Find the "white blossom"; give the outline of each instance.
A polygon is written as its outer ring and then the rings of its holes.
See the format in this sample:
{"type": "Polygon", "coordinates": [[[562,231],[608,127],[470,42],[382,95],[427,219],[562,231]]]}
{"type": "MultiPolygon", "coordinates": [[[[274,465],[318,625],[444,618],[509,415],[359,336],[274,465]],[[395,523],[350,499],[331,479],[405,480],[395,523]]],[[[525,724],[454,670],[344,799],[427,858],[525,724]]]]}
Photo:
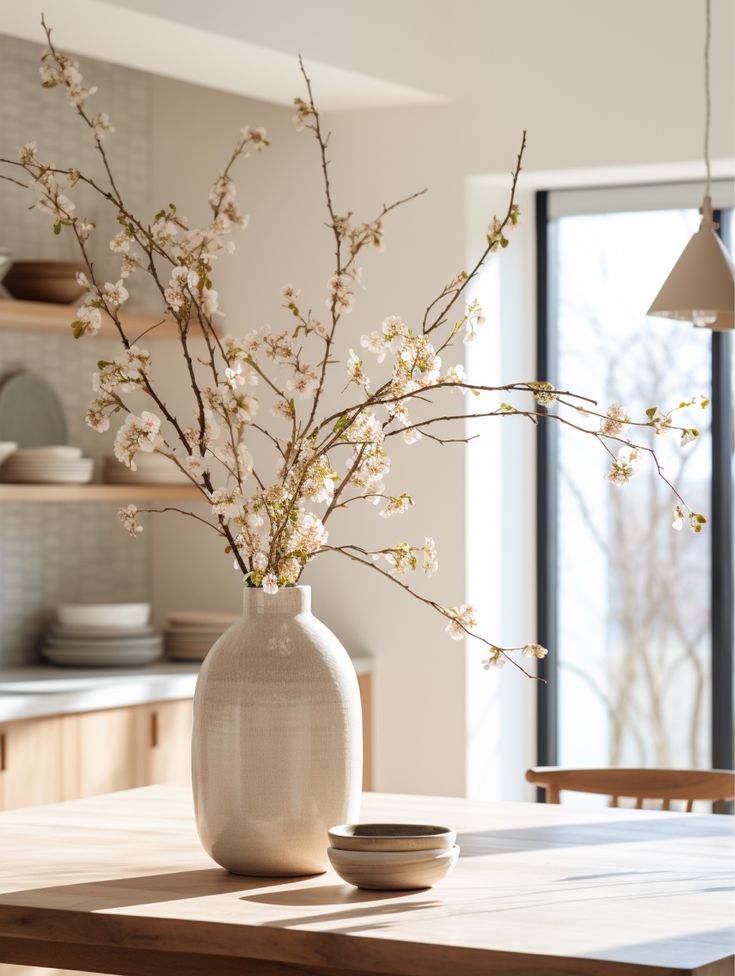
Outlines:
{"type": "Polygon", "coordinates": [[[430,537],[426,537],[422,548],[423,556],[423,572],[427,575],[432,575],[439,569],[438,565],[436,547],[434,540],[430,537]]]}
{"type": "Polygon", "coordinates": [[[143,527],[137,523],[137,517],[138,509],[133,503],[124,508],[121,508],[118,512],[118,517],[130,535],[133,537],[143,532],[143,527]]]}
{"type": "Polygon", "coordinates": [[[640,453],[638,449],[624,445],[617,453],[616,457],[613,459],[611,469],[605,478],[613,484],[620,485],[626,484],[629,480],[637,474],[640,457],[640,453]]]}
{"type": "Polygon", "coordinates": [[[548,654],[548,649],[537,643],[526,643],[522,649],[522,655],[526,657],[531,657],[541,660],[548,654]]]}
{"type": "Polygon", "coordinates": [[[92,336],[96,335],[100,330],[102,323],[102,311],[97,307],[86,302],[76,310],[76,321],[80,322],[84,327],[85,334],[92,336]]]}
{"type": "Polygon", "coordinates": [[[362,387],[367,393],[370,388],[370,381],[363,369],[363,362],[352,349],[350,349],[347,364],[347,371],[351,381],[362,387]]]}
{"type": "Polygon", "coordinates": [[[114,452],[117,459],[133,470],[137,470],[134,460],[135,455],[140,451],[144,453],[150,453],[155,449],[161,424],[160,419],[155,415],[147,411],[143,411],[140,416],[129,414],[117,432],[114,444],[114,452]]]}
{"type": "Polygon", "coordinates": [[[605,436],[614,437],[619,437],[629,426],[631,419],[627,411],[618,403],[614,403],[608,408],[606,417],[601,420],[600,427],[600,433],[605,436]]]}
{"type": "Polygon", "coordinates": [[[262,588],[265,593],[273,596],[279,589],[277,576],[273,572],[269,572],[262,578],[262,588]]]}
{"type": "Polygon", "coordinates": [[[468,630],[476,627],[477,623],[474,608],[471,604],[463,604],[458,608],[447,608],[447,612],[452,618],[444,629],[453,640],[463,640],[467,635],[465,628],[468,630]]]}
{"type": "Polygon", "coordinates": [[[214,491],[211,497],[212,505],[212,514],[223,517],[228,520],[232,519],[240,515],[243,510],[243,498],[239,487],[236,486],[228,489],[218,489],[214,491]]]}
{"type": "Polygon", "coordinates": [[[103,297],[111,304],[116,307],[120,306],[128,299],[129,294],[123,283],[122,278],[115,283],[105,282],[103,289],[103,297]]]}
{"type": "Polygon", "coordinates": [[[110,250],[116,253],[127,252],[129,251],[131,243],[131,238],[126,230],[122,230],[113,236],[109,243],[110,250]]]}

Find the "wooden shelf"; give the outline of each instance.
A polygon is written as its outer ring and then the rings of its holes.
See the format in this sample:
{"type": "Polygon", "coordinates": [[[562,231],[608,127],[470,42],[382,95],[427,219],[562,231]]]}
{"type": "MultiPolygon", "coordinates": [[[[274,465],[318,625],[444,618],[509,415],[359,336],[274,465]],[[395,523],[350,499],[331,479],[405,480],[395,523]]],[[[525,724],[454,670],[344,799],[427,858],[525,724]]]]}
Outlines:
{"type": "Polygon", "coordinates": [[[153,501],[204,501],[202,494],[193,485],[143,484],[130,485],[120,484],[0,484],[0,502],[110,502],[133,503],[153,501]]]}
{"type": "MultiPolygon", "coordinates": [[[[67,335],[72,338],[71,326],[78,303],[63,305],[49,303],[0,299],[0,330],[26,330],[67,335]]],[[[160,322],[160,318],[137,314],[122,314],[121,321],[128,338],[132,341],[143,332],[160,322]]],[[[154,339],[173,339],[178,337],[177,325],[172,319],[168,319],[145,337],[148,342],[154,339]]],[[[103,325],[99,334],[104,338],[117,338],[117,333],[107,317],[103,317],[103,325]]]]}

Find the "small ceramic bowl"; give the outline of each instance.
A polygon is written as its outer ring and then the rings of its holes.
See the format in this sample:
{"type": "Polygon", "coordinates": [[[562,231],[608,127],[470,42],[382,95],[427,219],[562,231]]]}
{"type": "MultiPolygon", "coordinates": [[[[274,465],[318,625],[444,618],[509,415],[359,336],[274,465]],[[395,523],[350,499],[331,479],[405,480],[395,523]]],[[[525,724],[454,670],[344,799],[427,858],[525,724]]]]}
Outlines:
{"type": "Polygon", "coordinates": [[[330,847],[327,851],[330,862],[336,873],[346,882],[360,888],[372,890],[412,890],[429,888],[445,878],[457,863],[460,848],[455,845],[447,849],[399,852],[341,850],[330,847]]]}
{"type": "Polygon", "coordinates": [[[346,824],[333,827],[328,831],[329,840],[333,848],[341,850],[376,852],[397,852],[445,850],[452,847],[456,840],[456,832],[444,826],[413,824],[346,824]]]}

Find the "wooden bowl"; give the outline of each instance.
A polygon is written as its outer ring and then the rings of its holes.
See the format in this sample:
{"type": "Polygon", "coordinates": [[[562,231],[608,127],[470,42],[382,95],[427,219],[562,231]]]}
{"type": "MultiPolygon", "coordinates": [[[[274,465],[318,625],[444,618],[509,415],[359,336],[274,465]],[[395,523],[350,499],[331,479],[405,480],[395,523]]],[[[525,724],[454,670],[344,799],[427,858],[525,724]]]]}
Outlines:
{"type": "Polygon", "coordinates": [[[68,304],[78,299],[87,290],[75,280],[77,272],[85,271],[85,264],[78,262],[46,261],[16,261],[11,266],[2,283],[12,297],[21,300],[68,304]]]}
{"type": "Polygon", "coordinates": [[[455,844],[456,832],[444,826],[416,824],[346,824],[333,827],[327,832],[333,849],[372,852],[397,852],[447,850],[455,844]]]}
{"type": "Polygon", "coordinates": [[[457,863],[460,848],[455,845],[448,849],[400,852],[385,852],[345,851],[330,847],[326,850],[333,869],[344,881],[357,887],[372,890],[413,890],[431,887],[448,875],[457,863]]]}

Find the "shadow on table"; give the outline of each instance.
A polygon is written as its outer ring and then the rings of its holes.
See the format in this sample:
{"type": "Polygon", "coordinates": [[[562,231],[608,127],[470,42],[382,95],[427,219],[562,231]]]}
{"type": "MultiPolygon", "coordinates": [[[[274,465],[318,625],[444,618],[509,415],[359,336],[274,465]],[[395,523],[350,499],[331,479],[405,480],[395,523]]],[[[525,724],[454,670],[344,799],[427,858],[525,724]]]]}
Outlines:
{"type": "MultiPolygon", "coordinates": [[[[365,916],[394,915],[433,907],[440,903],[433,899],[427,899],[425,891],[364,891],[345,884],[307,885],[274,892],[267,889],[316,879],[321,875],[311,875],[300,878],[254,878],[232,875],[221,868],[207,869],[137,876],[0,893],[0,917],[4,908],[34,908],[89,912],[190,899],[227,893],[241,894],[241,901],[277,906],[330,907],[339,910],[299,917],[268,920],[265,925],[286,928],[326,921],[346,921],[359,918],[361,924],[354,926],[354,931],[382,928],[389,922],[364,923],[365,916]],[[400,905],[396,900],[412,898],[400,905]]],[[[342,933],[353,931],[350,927],[338,929],[342,933]]]]}
{"type": "Polygon", "coordinates": [[[457,834],[457,843],[460,847],[460,858],[566,847],[603,846],[619,843],[625,844],[699,836],[714,837],[731,837],[735,822],[725,818],[721,821],[706,815],[681,814],[681,816],[653,817],[647,821],[645,816],[628,819],[591,821],[587,823],[565,824],[466,832],[457,834]]]}
{"type": "Polygon", "coordinates": [[[357,889],[345,884],[341,885],[332,884],[242,896],[243,901],[279,906],[308,908],[312,906],[338,907],[345,906],[343,910],[279,919],[268,919],[267,926],[287,928],[323,922],[339,922],[360,918],[360,924],[354,927],[339,927],[340,934],[388,927],[388,921],[365,924],[362,920],[369,916],[392,916],[435,907],[442,904],[426,890],[374,891],[357,889]]]}
{"type": "Polygon", "coordinates": [[[85,911],[108,909],[158,903],[217,895],[260,890],[264,888],[318,876],[306,876],[302,879],[292,878],[254,878],[234,875],[220,868],[206,869],[112,879],[0,893],[0,908],[4,905],[56,908],[85,911]]]}

